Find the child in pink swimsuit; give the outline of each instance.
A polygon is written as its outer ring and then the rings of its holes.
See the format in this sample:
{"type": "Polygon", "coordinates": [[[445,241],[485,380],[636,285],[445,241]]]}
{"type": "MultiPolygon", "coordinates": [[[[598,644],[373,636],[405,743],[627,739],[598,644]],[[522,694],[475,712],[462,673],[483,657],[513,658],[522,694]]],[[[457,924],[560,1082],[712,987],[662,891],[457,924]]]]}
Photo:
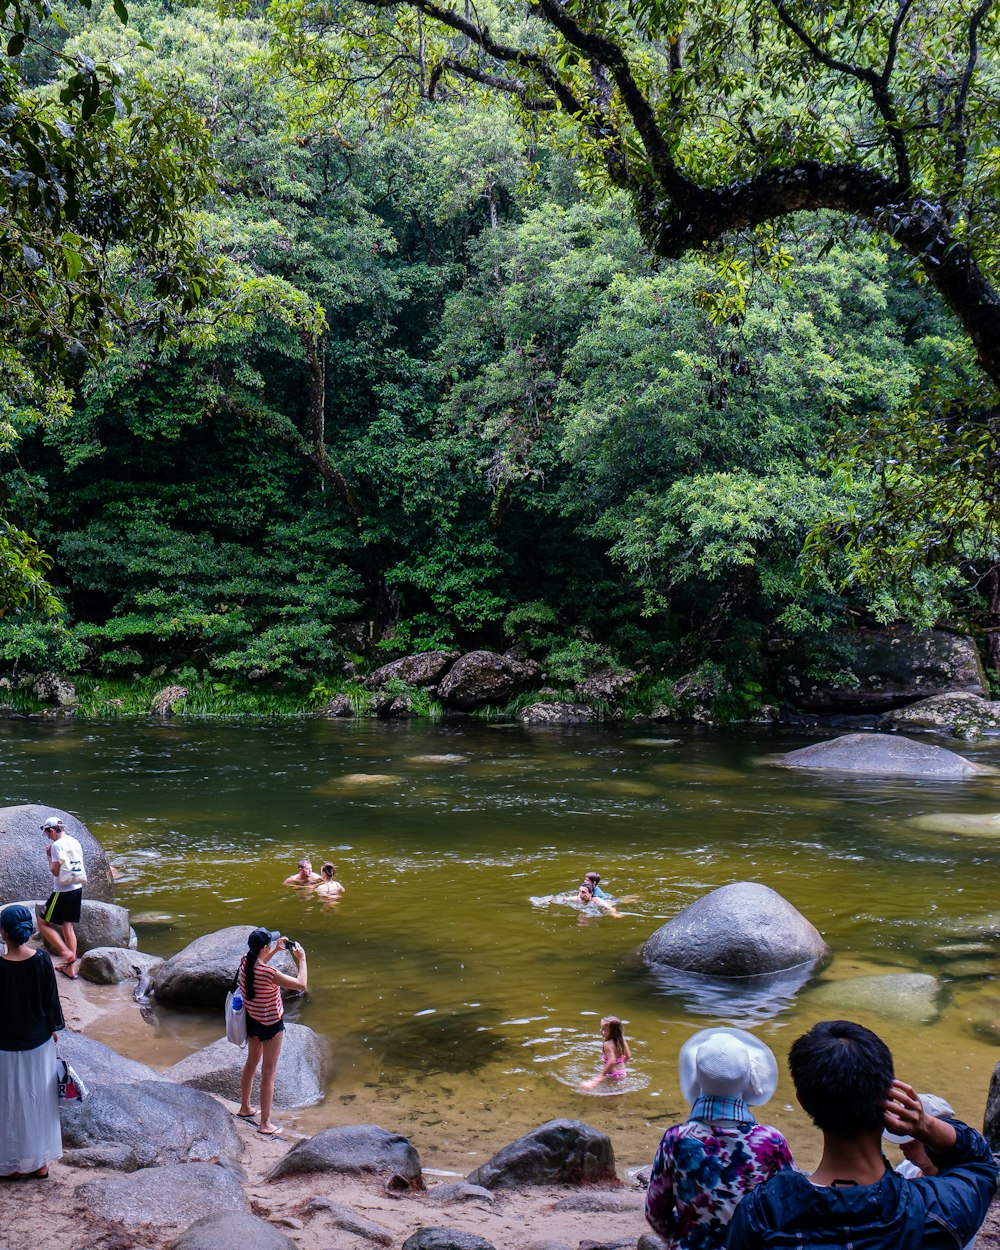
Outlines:
{"type": "Polygon", "coordinates": [[[605,1080],[616,1082],[622,1080],[626,1075],[626,1062],[631,1059],[631,1054],[623,1033],[622,1022],[618,1017],[611,1016],[601,1019],[602,1055],[603,1066],[601,1073],[593,1079],[581,1082],[579,1086],[581,1091],[589,1091],[594,1089],[605,1080]]]}

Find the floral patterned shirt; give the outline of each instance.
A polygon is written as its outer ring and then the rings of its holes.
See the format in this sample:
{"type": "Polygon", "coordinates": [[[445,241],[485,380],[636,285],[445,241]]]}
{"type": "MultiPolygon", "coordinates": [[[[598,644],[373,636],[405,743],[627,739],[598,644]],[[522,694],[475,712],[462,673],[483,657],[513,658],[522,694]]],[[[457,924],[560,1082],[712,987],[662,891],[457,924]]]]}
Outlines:
{"type": "Polygon", "coordinates": [[[785,1137],[772,1126],[757,1124],[743,1100],[704,1097],[697,1100],[687,1121],[665,1131],[655,1157],[646,1198],[646,1219],[672,1250],[720,1250],[725,1244],[729,1222],[740,1198],[773,1175],[794,1165],[785,1137]]]}

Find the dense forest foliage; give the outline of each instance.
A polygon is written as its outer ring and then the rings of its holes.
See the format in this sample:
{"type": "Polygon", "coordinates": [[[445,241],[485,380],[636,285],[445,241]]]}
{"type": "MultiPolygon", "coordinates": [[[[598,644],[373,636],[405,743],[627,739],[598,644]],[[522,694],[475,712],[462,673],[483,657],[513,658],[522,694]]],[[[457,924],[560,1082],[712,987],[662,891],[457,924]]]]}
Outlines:
{"type": "MultiPolygon", "coordinates": [[[[173,186],[187,160],[194,190],[167,205],[183,218],[167,257],[146,255],[131,231],[92,236],[102,283],[101,338],[63,317],[54,355],[22,350],[39,319],[7,313],[3,344],[24,375],[5,365],[3,502],[19,575],[45,576],[53,590],[9,596],[0,630],[0,660],[13,672],[48,669],[110,677],[173,671],[226,688],[256,683],[328,694],[359,666],[430,647],[512,647],[541,661],[550,684],[567,686],[601,665],[638,667],[653,690],[693,669],[737,692],[734,710],[782,695],[780,657],[792,646],[813,672],[836,671],[838,630],[865,621],[982,624],[997,607],[982,590],[996,563],[991,483],[968,467],[992,455],[987,424],[959,456],[960,415],[986,402],[975,351],[933,284],[917,282],[904,248],[831,211],[797,213],[699,252],[658,258],[627,187],[596,186],[586,158],[552,129],[525,123],[523,96],[425,91],[412,109],[324,74],[263,9],[222,17],[215,7],[148,2],[68,13],[37,46],[13,47],[25,100],[62,100],[80,65],[109,66],[111,88],[139,102],[104,119],[129,158],[117,177],[141,183],[143,141],[163,153],[155,180],[173,186]],[[941,472],[941,445],[962,469],[962,491],[941,472]],[[64,368],[82,340],[87,364],[64,368]],[[128,124],[153,115],[160,129],[128,124]]],[[[63,285],[92,263],[81,243],[82,261],[63,260],[63,285]]],[[[27,278],[43,266],[21,240],[27,278]]],[[[377,61],[357,82],[379,81],[377,61]]]]}

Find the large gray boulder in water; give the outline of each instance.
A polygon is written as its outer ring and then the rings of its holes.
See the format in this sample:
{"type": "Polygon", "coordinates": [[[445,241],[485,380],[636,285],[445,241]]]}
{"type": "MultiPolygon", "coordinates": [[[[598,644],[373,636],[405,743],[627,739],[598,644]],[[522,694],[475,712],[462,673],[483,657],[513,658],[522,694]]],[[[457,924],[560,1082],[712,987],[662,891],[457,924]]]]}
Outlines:
{"type": "Polygon", "coordinates": [[[438,696],[445,705],[463,711],[472,711],[488,705],[502,705],[532,686],[540,673],[538,667],[533,661],[520,661],[510,657],[487,651],[475,651],[462,656],[453,666],[438,686],[438,696]]]}
{"type": "Polygon", "coordinates": [[[715,890],[695,901],[654,933],[642,947],[641,957],[648,966],[661,965],[711,976],[736,978],[761,975],[825,960],[831,951],[816,928],[777,892],[759,883],[739,882],[715,890]]]}
{"type": "Polygon", "coordinates": [[[40,828],[44,820],[51,816],[62,819],[67,833],[78,839],[81,844],[88,881],[85,887],[85,899],[109,902],[114,900],[114,887],[107,855],[99,843],[80,820],[68,813],[47,805],[27,804],[0,808],[0,900],[7,902],[25,899],[47,898],[52,889],[53,879],[46,856],[47,838],[40,828]]]}
{"type": "MultiPolygon", "coordinates": [[[[181,1008],[223,1010],[226,997],[243,955],[247,953],[247,939],[255,926],[237,924],[197,938],[153,972],[152,984],[157,1000],[166,1005],[181,1008]]],[[[291,956],[282,950],[272,961],[274,968],[295,976],[296,966],[291,956]]]]}
{"type": "MultiPolygon", "coordinates": [[[[307,1026],[286,1022],[284,1037],[277,1067],[274,1094],[275,1105],[281,1109],[314,1105],[321,1101],[324,1091],[322,1078],[324,1061],[323,1045],[319,1036],[307,1026]]],[[[236,1101],[240,1099],[241,1074],[246,1058],[246,1051],[223,1038],[186,1057],[165,1071],[164,1078],[236,1101]]],[[[259,1099],[259,1070],[254,1085],[252,1100],[259,1099]]]]}
{"type": "Polygon", "coordinates": [[[613,1147],[607,1135],[581,1121],[559,1118],[548,1121],[505,1147],[465,1178],[468,1183],[492,1190],[514,1188],[529,1185],[617,1184],[613,1147]]]}
{"type": "Polygon", "coordinates": [[[773,762],[787,767],[856,773],[868,775],[955,778],[994,773],[994,769],[974,763],[947,749],[895,735],[855,733],[808,746],[776,758],[773,762]]]}

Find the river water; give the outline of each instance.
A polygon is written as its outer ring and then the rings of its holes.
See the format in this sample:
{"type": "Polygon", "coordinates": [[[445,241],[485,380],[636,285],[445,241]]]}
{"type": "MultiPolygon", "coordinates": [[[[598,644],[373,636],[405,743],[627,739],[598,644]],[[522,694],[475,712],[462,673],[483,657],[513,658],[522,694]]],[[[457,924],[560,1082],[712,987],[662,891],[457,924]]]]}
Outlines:
{"type": "MultiPolygon", "coordinates": [[[[611,1134],[621,1167],[649,1161],[662,1129],[686,1113],[676,1082],[677,1047],[695,1028],[747,1021],[778,1053],[782,1081],[764,1117],[785,1130],[804,1165],[815,1159],[816,1137],[794,1102],[783,1058],[792,1039],[816,1020],[846,1014],[878,1029],[893,1048],[902,1078],[949,1097],[959,1114],[978,1124],[1000,1044],[998,861],[1000,830],[948,832],[966,817],[1000,812],[1000,776],[959,782],[866,779],[790,772],[767,764],[767,756],[826,736],[799,731],[600,728],[538,732],[500,724],[294,721],[0,725],[0,783],[5,803],[40,802],[75,812],[101,840],[122,872],[118,900],[136,916],[141,948],[166,957],[202,933],[240,922],[278,928],[305,944],[309,957],[310,994],[290,1015],[327,1038],[331,1055],[327,1100],[285,1120],[303,1129],[371,1121],[410,1135],[427,1165],[464,1172],[524,1130],[554,1116],[580,1117],[611,1134]],[[835,952],[829,967],[794,996],[749,1005],[659,984],[637,965],[633,952],[649,934],[686,904],[720,884],[758,880],[778,890],[819,928],[835,952]],[[845,1011],[838,997],[852,977],[903,972],[932,973],[941,989],[927,1010],[902,1017],[889,1000],[845,1011]],[[634,1057],[624,1093],[581,1095],[575,1084],[599,1069],[598,1019],[607,1013],[622,1016],[634,1057]],[[347,891],[341,903],[328,905],[281,884],[303,854],[335,861],[347,891]],[[622,917],[590,917],[567,905],[532,902],[574,886],[593,867],[621,902],[622,917]]],[[[161,1069],[220,1035],[219,1018],[134,1007],[102,1040],[161,1069]]],[[[1000,762],[1000,742],[963,750],[981,762],[1000,762]]]]}

